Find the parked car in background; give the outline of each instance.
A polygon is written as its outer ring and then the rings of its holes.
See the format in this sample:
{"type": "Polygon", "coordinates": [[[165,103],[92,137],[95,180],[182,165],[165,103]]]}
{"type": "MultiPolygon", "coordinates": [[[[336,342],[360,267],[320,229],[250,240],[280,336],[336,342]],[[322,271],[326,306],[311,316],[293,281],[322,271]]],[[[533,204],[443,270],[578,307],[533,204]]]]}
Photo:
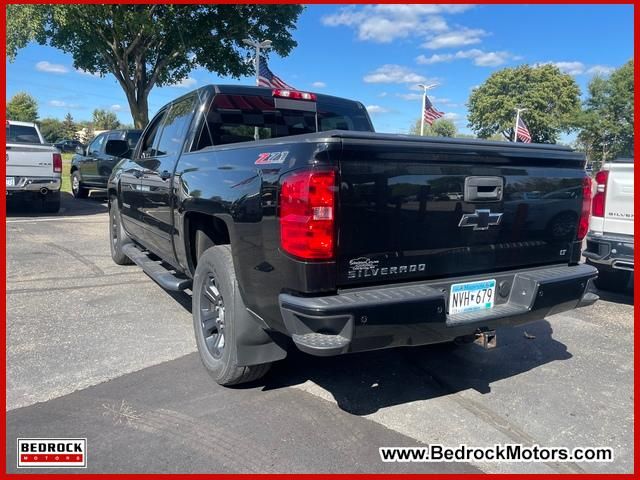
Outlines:
{"type": "Polygon", "coordinates": [[[94,138],[86,148],[82,146],[77,148],[72,160],[70,170],[72,194],[76,198],[86,198],[90,189],[103,189],[107,188],[107,182],[113,168],[121,159],[130,157],[141,134],[141,130],[128,129],[126,130],[112,130],[101,133],[94,138]]]}
{"type": "Polygon", "coordinates": [[[634,158],[624,158],[605,163],[602,168],[595,176],[596,190],[593,198],[590,225],[587,237],[587,247],[583,254],[589,263],[597,267],[599,275],[595,283],[597,287],[604,290],[621,291],[627,287],[634,269],[634,158]]]}
{"type": "Polygon", "coordinates": [[[109,181],[110,247],[114,263],[136,263],[166,290],[191,290],[195,339],[204,366],[218,383],[228,385],[256,380],[268,371],[270,363],[285,358],[289,343],[308,354],[324,356],[393,347],[476,340],[487,348],[495,345],[495,328],[527,323],[597,301],[597,295],[587,291],[588,281],[598,274],[594,267],[580,263],[582,242],[587,233],[592,181],[584,172],[584,155],[562,146],[376,134],[363,103],[309,92],[243,86],[213,85],[192,92],[163,107],[147,126],[130,160],[119,162],[109,181]],[[560,213],[565,212],[564,228],[545,228],[560,213]],[[528,221],[531,210],[537,210],[535,222],[528,221]]]}
{"type": "Polygon", "coordinates": [[[6,187],[7,197],[33,204],[47,212],[57,212],[60,207],[60,195],[62,164],[61,153],[51,145],[45,143],[36,123],[14,121],[8,120],[6,124],[6,187]]]}
{"type": "Polygon", "coordinates": [[[83,144],[77,140],[59,140],[54,143],[54,148],[55,147],[63,153],[75,152],[78,147],[82,148],[83,144]]]}

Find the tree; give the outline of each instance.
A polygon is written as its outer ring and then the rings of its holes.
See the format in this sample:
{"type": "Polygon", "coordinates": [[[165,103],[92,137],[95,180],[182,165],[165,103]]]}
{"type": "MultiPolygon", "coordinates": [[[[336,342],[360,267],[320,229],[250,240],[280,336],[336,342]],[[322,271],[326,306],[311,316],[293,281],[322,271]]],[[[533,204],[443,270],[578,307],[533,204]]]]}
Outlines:
{"type": "Polygon", "coordinates": [[[75,138],[77,127],[73,119],[72,115],[68,112],[65,117],[64,121],[62,122],[63,128],[63,134],[65,139],[71,139],[75,138]]]}
{"type": "Polygon", "coordinates": [[[580,90],[574,79],[570,75],[564,74],[554,65],[522,65],[514,68],[506,68],[492,74],[483,84],[472,91],[467,104],[469,125],[481,139],[500,132],[506,139],[512,140],[513,134],[516,108],[527,108],[521,115],[531,134],[533,142],[548,143],[555,143],[561,132],[567,132],[576,128],[580,106],[580,90]]]}
{"type": "Polygon", "coordinates": [[[65,138],[65,132],[63,124],[60,120],[53,118],[44,118],[38,122],[41,133],[47,143],[53,143],[61,139],[65,138]]]}
{"type": "Polygon", "coordinates": [[[253,73],[252,62],[247,61],[254,51],[242,43],[242,39],[272,40],[272,50],[285,57],[297,44],[290,33],[304,7],[298,5],[214,4],[182,5],[107,5],[68,5],[7,5],[7,54],[10,60],[15,59],[18,51],[32,41],[50,45],[72,55],[75,68],[103,76],[112,72],[125,92],[136,128],[143,128],[148,122],[148,96],[153,87],[175,84],[185,80],[192,69],[203,67],[222,76],[231,76],[235,78],[253,73]]]}
{"type": "Polygon", "coordinates": [[[634,81],[633,60],[631,60],[611,74],[609,78],[599,77],[594,77],[588,85],[588,96],[584,104],[584,109],[580,119],[581,130],[576,141],[592,163],[594,171],[598,171],[604,161],[621,156],[632,156],[634,140],[634,81]]]}
{"type": "MultiPolygon", "coordinates": [[[[446,137],[452,137],[456,136],[456,128],[454,122],[446,118],[442,118],[437,120],[431,125],[425,122],[424,127],[424,132],[425,136],[446,137]]],[[[421,120],[418,119],[411,128],[409,133],[412,135],[420,135],[421,127],[421,120]]]]}
{"type": "Polygon", "coordinates": [[[93,112],[93,128],[96,130],[110,130],[119,128],[120,124],[118,119],[115,113],[107,110],[101,109],[95,109],[93,112]]]}
{"type": "Polygon", "coordinates": [[[38,105],[36,99],[27,93],[25,92],[18,92],[6,103],[6,118],[12,120],[30,122],[35,122],[38,117],[38,105]]]}

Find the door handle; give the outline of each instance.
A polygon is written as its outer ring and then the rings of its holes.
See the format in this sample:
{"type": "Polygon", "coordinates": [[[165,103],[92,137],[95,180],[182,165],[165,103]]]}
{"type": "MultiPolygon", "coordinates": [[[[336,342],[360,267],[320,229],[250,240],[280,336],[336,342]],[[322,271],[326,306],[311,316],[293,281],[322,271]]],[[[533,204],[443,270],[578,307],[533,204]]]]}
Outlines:
{"type": "Polygon", "coordinates": [[[474,176],[465,178],[464,200],[467,202],[501,201],[503,194],[503,183],[504,181],[502,177],[474,176]]]}

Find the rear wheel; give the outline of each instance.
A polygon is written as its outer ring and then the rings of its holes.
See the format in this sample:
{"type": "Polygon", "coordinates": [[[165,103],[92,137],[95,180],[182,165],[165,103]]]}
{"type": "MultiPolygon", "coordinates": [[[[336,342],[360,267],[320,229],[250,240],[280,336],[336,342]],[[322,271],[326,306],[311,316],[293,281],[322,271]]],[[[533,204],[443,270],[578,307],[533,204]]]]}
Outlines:
{"type": "Polygon", "coordinates": [[[119,265],[132,265],[133,263],[122,251],[123,246],[132,242],[124,230],[121,223],[121,216],[119,211],[118,202],[116,197],[111,197],[109,204],[109,230],[111,255],[114,262],[119,265]]]}
{"type": "Polygon", "coordinates": [[[600,270],[599,268],[598,277],[594,282],[598,289],[619,292],[625,291],[629,283],[632,272],[623,270],[600,270]]]}
{"type": "Polygon", "coordinates": [[[193,284],[193,320],[196,341],[201,360],[211,377],[220,385],[235,385],[255,380],[266,374],[270,367],[271,363],[248,366],[238,366],[236,351],[236,322],[240,315],[248,315],[237,285],[230,249],[228,245],[210,247],[199,256],[193,284]]]}
{"type": "Polygon", "coordinates": [[[71,176],[71,187],[72,193],[75,198],[85,198],[88,196],[89,190],[83,186],[80,177],[78,170],[75,170],[71,176]]]}

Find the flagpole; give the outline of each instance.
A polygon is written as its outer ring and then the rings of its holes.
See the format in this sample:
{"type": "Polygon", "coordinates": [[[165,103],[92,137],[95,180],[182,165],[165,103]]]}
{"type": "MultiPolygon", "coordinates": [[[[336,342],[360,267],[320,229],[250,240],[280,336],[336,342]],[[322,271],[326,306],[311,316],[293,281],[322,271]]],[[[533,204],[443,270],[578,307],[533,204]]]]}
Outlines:
{"type": "Polygon", "coordinates": [[[265,40],[261,42],[256,42],[249,39],[243,39],[242,41],[246,44],[255,48],[256,52],[254,60],[254,64],[256,79],[256,86],[259,86],[259,67],[260,53],[261,49],[267,49],[271,47],[272,41],[270,40],[265,40]]]}
{"type": "Polygon", "coordinates": [[[422,107],[421,114],[421,119],[420,136],[424,136],[424,125],[425,121],[424,118],[424,114],[426,106],[426,102],[427,90],[429,90],[437,86],[439,84],[429,84],[431,85],[418,84],[417,86],[423,89],[422,107]]]}
{"type": "Polygon", "coordinates": [[[528,110],[525,108],[516,108],[516,118],[514,127],[513,142],[517,142],[517,130],[520,118],[520,113],[523,111],[528,110]]]}
{"type": "MultiPolygon", "coordinates": [[[[272,41],[267,39],[261,42],[256,42],[249,39],[243,39],[242,42],[250,46],[253,46],[256,50],[254,61],[255,74],[256,78],[255,81],[257,86],[259,86],[259,78],[260,52],[261,48],[266,49],[271,48],[272,41]]],[[[256,125],[254,128],[254,138],[256,141],[260,139],[259,136],[259,129],[256,125]]]]}

